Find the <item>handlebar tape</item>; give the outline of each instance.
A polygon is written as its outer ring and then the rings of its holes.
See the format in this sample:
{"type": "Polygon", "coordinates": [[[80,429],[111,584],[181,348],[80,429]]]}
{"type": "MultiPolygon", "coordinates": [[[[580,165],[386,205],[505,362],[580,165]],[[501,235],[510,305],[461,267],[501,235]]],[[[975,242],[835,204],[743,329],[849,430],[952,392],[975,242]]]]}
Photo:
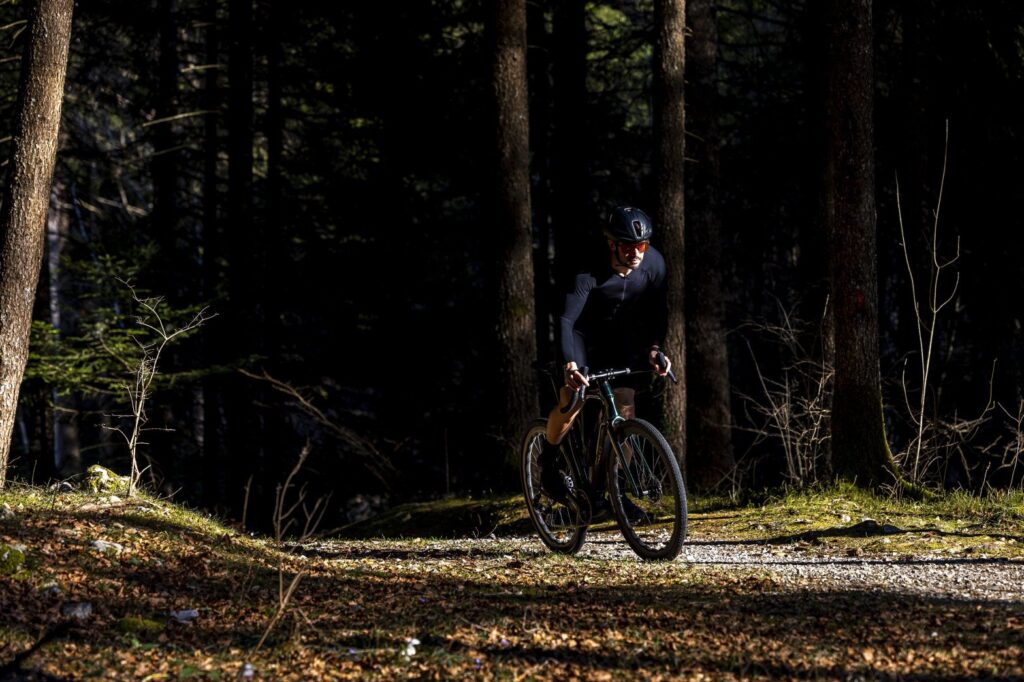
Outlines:
{"type": "MultiPolygon", "coordinates": [[[[579,389],[573,393],[573,396],[570,404],[565,407],[560,409],[560,414],[566,414],[573,410],[580,400],[582,400],[585,394],[586,385],[581,385],[579,389]]],[[[587,376],[588,367],[584,367],[576,370],[584,376],[587,376]]]]}
{"type": "Polygon", "coordinates": [[[573,396],[570,404],[565,407],[560,409],[560,413],[566,414],[572,411],[583,397],[586,386],[582,386],[578,391],[573,392],[573,396]]]}
{"type": "MultiPolygon", "coordinates": [[[[667,359],[664,353],[659,350],[656,356],[656,362],[659,367],[663,369],[667,367],[668,363],[667,359]]],[[[679,383],[673,371],[669,370],[668,375],[673,382],[673,383],[677,384],[679,383]]]]}

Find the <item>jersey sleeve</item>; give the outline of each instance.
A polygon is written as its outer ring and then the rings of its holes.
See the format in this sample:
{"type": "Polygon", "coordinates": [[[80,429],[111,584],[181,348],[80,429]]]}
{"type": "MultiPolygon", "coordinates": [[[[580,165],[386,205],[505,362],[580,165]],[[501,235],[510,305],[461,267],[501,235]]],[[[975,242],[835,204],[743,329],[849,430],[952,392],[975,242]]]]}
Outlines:
{"type": "Polygon", "coordinates": [[[667,331],[668,306],[667,299],[667,273],[665,261],[660,252],[654,251],[652,255],[656,255],[652,262],[651,275],[652,298],[649,345],[663,345],[667,331]]]}
{"type": "Polygon", "coordinates": [[[567,293],[560,322],[560,348],[563,362],[575,361],[581,367],[586,364],[585,349],[581,335],[577,331],[576,326],[582,314],[591,290],[595,285],[595,279],[590,275],[582,274],[577,276],[572,289],[567,293]]]}

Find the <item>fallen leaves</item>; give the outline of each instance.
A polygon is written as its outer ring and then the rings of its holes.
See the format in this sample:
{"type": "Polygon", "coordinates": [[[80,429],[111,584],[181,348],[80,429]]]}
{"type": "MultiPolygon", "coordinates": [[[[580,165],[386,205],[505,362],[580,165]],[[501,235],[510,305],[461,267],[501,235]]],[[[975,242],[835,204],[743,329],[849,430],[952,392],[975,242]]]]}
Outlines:
{"type": "MultiPolygon", "coordinates": [[[[534,540],[419,540],[325,541],[305,548],[308,559],[276,551],[270,545],[147,503],[86,510],[29,505],[0,525],[0,543],[24,545],[28,578],[0,577],[0,664],[26,648],[55,623],[71,619],[62,608],[87,603],[94,608],[72,634],[34,653],[29,663],[52,675],[80,679],[245,679],[278,680],[394,678],[724,679],[756,677],[961,676],[1011,676],[1024,674],[1019,643],[1024,637],[1018,602],[958,601],[824,586],[783,584],[756,566],[645,565],[633,560],[559,557],[543,551],[534,540]],[[249,655],[274,609],[277,567],[306,572],[287,622],[278,627],[268,649],[249,655]],[[93,540],[119,544],[124,551],[97,551],[93,540]],[[192,617],[170,618],[172,610],[192,617]]],[[[806,529],[815,522],[803,512],[786,523],[806,529]]],[[[617,535],[595,533],[594,542],[619,542],[617,535]]],[[[819,551],[815,542],[806,540],[804,552],[819,551]]]]}

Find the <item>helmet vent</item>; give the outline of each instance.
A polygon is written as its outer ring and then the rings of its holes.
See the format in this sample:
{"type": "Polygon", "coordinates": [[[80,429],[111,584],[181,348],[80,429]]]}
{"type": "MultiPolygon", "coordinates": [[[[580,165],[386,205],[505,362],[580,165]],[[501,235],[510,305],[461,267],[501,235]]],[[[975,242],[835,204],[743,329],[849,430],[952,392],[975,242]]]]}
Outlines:
{"type": "Polygon", "coordinates": [[[639,239],[643,234],[643,226],[640,220],[632,220],[632,226],[635,234],[639,239]]]}

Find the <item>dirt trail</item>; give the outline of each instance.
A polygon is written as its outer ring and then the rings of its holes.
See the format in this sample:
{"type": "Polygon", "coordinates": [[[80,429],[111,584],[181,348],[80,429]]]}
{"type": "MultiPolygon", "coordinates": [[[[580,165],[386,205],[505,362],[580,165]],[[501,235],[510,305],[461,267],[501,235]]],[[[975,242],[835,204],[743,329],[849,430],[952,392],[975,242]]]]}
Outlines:
{"type": "MultiPolygon", "coordinates": [[[[1024,561],[978,557],[943,550],[916,556],[876,554],[856,554],[810,546],[806,543],[768,544],[762,542],[719,540],[698,535],[689,537],[676,563],[701,570],[716,569],[759,572],[772,576],[779,584],[799,589],[847,590],[851,589],[893,592],[959,599],[978,599],[1014,602],[1024,605],[1024,561]]],[[[580,553],[581,557],[630,561],[636,558],[615,531],[590,536],[580,553]]],[[[524,547],[530,546],[531,538],[523,538],[524,547]]]]}

